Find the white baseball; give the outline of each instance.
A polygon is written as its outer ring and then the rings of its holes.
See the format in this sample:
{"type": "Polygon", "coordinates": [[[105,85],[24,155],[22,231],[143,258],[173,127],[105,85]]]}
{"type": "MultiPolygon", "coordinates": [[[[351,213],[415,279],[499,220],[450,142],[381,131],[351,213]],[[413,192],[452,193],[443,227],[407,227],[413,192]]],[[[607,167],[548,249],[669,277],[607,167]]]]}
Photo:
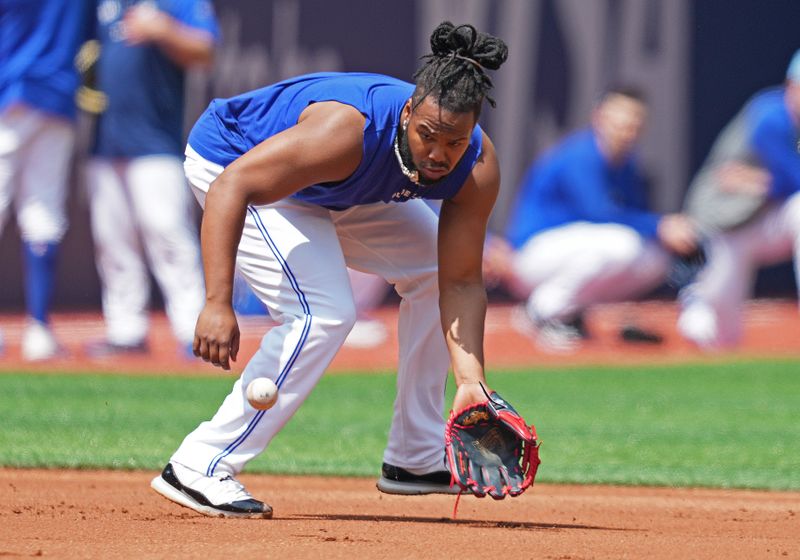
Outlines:
{"type": "Polygon", "coordinates": [[[269,410],[275,403],[278,396],[278,389],[275,383],[270,378],[261,377],[255,379],[248,384],[246,391],[246,396],[249,403],[252,407],[258,410],[269,410]]]}

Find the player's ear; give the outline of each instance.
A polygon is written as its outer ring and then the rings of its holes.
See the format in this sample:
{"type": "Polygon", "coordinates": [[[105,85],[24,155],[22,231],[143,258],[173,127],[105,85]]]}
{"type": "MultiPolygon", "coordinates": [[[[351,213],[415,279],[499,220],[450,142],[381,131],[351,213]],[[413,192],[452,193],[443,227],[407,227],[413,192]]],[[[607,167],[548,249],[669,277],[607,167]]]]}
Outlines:
{"type": "Polygon", "coordinates": [[[412,100],[409,98],[406,102],[401,112],[401,120],[400,118],[401,123],[405,123],[409,121],[412,111],[411,106],[412,100]]]}

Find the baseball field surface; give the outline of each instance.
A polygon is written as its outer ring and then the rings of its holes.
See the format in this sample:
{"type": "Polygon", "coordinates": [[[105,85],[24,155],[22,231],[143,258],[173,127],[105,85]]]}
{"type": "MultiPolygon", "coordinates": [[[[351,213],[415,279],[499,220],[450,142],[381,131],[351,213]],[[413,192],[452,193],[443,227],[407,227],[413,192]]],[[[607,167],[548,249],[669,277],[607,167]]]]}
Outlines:
{"type": "MultiPolygon", "coordinates": [[[[520,497],[498,501],[462,496],[454,519],[454,496],[399,497],[380,494],[374,487],[393,394],[391,369],[397,350],[393,340],[376,349],[344,349],[304,407],[271,446],[240,478],[252,494],[269,502],[276,512],[272,520],[231,520],[207,518],[162,499],[148,485],[184,433],[214,410],[234,378],[179,354],[163,316],[154,316],[150,357],[89,363],[82,357],[81,344],[103,334],[98,316],[57,314],[53,325],[70,352],[70,358],[33,366],[20,362],[16,336],[22,317],[1,317],[7,345],[0,367],[0,557],[109,558],[225,558],[254,555],[269,558],[444,558],[488,553],[511,558],[587,559],[592,558],[800,558],[800,439],[795,416],[800,404],[800,322],[794,302],[755,303],[749,308],[745,343],[735,352],[704,355],[679,339],[674,329],[675,308],[665,303],[602,307],[588,318],[594,337],[576,354],[551,354],[539,350],[531,340],[511,327],[509,306],[491,307],[488,318],[487,359],[490,381],[540,430],[543,463],[535,486],[520,497]],[[616,336],[619,325],[632,321],[663,334],[662,344],[625,343],[616,336]]],[[[269,322],[264,318],[248,318],[243,321],[242,368],[269,322]]],[[[394,311],[386,308],[379,316],[393,333],[394,311]]]]}

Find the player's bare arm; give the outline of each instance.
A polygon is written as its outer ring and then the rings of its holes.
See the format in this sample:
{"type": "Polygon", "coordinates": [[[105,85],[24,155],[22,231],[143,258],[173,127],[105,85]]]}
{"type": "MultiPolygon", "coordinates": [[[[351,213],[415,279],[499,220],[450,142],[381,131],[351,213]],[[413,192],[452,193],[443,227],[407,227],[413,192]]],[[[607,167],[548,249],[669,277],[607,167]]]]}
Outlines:
{"type": "Polygon", "coordinates": [[[263,205],[276,202],[309,185],[346,179],[359,166],[362,153],[364,116],[351,107],[333,101],[311,105],[302,113],[297,125],[264,141],[228,166],[212,184],[208,192],[201,229],[201,244],[206,286],[206,304],[198,319],[193,348],[195,354],[226,370],[230,370],[230,359],[235,361],[239,343],[239,332],[231,301],[235,255],[243,227],[247,205],[263,205]]]}
{"type": "Polygon", "coordinates": [[[455,198],[444,203],[441,211],[439,231],[439,269],[440,305],[442,324],[458,388],[452,409],[458,410],[472,403],[485,400],[486,396],[479,383],[485,384],[483,342],[487,298],[482,276],[482,255],[487,223],[498,193],[500,180],[499,168],[494,148],[489,138],[484,133],[482,155],[464,186],[455,198]]]}

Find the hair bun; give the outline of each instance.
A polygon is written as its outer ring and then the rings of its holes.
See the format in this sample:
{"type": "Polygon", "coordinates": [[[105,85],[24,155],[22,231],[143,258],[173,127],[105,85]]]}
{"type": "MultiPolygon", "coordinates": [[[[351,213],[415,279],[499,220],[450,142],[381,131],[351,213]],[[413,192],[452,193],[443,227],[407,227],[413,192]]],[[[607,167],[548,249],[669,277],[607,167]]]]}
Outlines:
{"type": "Polygon", "coordinates": [[[430,42],[433,56],[442,57],[457,55],[473,59],[484,68],[496,70],[504,63],[508,55],[508,49],[505,43],[499,38],[477,31],[475,27],[469,24],[465,24],[457,26],[447,20],[438,25],[431,35],[430,42]]]}

